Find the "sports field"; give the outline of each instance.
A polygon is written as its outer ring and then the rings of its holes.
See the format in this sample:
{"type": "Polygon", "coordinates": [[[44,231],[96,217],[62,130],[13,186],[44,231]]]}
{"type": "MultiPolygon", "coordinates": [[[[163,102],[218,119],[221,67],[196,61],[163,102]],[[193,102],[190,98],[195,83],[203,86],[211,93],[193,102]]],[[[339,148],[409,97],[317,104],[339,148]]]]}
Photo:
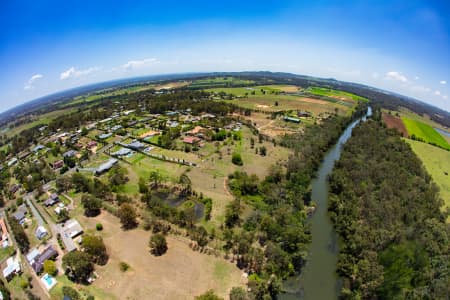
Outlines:
{"type": "Polygon", "coordinates": [[[403,116],[402,120],[405,125],[407,130],[410,137],[415,137],[421,139],[426,142],[450,150],[450,145],[434,128],[429,125],[419,121],[408,118],[403,116]]]}

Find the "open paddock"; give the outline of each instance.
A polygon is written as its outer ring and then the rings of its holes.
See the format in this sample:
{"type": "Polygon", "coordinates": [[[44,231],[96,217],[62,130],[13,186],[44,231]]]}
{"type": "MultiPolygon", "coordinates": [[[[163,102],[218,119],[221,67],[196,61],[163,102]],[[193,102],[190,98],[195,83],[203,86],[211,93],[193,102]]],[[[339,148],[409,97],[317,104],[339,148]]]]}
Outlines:
{"type": "Polygon", "coordinates": [[[157,258],[150,254],[148,244],[151,233],[140,229],[125,231],[121,229],[119,220],[108,213],[102,212],[102,214],[94,218],[88,218],[82,217],[81,220],[87,230],[94,230],[96,223],[102,223],[104,229],[99,233],[103,238],[110,257],[107,265],[95,267],[100,278],[92,284],[92,288],[102,290],[108,293],[116,299],[147,299],[150,294],[153,299],[191,299],[195,296],[201,294],[210,289],[214,290],[218,295],[225,297],[233,286],[238,286],[244,284],[241,271],[234,265],[220,258],[192,251],[185,240],[170,236],[167,237],[168,247],[167,253],[157,258]],[[124,273],[119,269],[119,262],[126,262],[131,268],[124,273]]]}
{"type": "Polygon", "coordinates": [[[410,137],[414,135],[415,137],[423,140],[428,143],[431,143],[437,145],[442,148],[450,150],[450,146],[448,142],[444,138],[442,135],[437,132],[434,128],[427,124],[422,122],[405,117],[402,117],[402,121],[403,121],[410,137]]]}
{"type": "MultiPolygon", "coordinates": [[[[427,171],[432,177],[434,182],[438,185],[440,192],[440,196],[444,201],[444,208],[450,207],[450,152],[421,142],[405,139],[409,143],[413,150],[416,154],[422,161],[427,171]]],[[[450,223],[450,217],[446,220],[450,223]]]]}

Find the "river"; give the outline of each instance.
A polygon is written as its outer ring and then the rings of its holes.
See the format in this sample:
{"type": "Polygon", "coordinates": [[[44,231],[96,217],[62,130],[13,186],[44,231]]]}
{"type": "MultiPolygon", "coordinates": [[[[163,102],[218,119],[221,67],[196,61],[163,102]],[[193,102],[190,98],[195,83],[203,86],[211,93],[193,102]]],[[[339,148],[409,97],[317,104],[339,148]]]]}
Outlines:
{"type": "Polygon", "coordinates": [[[353,129],[361,120],[365,121],[367,116],[371,116],[372,112],[369,106],[366,116],[351,123],[344,131],[337,142],[327,153],[318,171],[317,176],[312,182],[312,199],[317,205],[315,212],[309,221],[311,226],[312,241],[309,250],[307,263],[300,276],[287,280],[284,287],[289,293],[282,294],[279,298],[283,300],[303,299],[306,300],[319,300],[323,299],[328,300],[337,299],[340,291],[340,281],[336,273],[337,258],[338,250],[338,238],[328,214],[328,194],[329,186],[327,180],[333,169],[335,161],[338,160],[341,154],[342,147],[350,137],[353,129]]]}
{"type": "Polygon", "coordinates": [[[435,130],[439,132],[439,133],[448,137],[450,137],[450,132],[439,128],[434,128],[435,130]]]}

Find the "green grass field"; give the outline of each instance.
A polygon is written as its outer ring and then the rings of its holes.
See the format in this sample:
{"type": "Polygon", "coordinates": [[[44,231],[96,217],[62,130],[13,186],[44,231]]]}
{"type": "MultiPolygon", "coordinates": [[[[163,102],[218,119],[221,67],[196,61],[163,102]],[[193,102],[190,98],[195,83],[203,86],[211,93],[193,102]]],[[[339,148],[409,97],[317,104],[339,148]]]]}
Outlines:
{"type": "Polygon", "coordinates": [[[292,92],[298,90],[298,88],[294,86],[282,85],[267,85],[263,86],[239,87],[226,87],[210,88],[205,91],[211,92],[215,92],[217,93],[224,92],[228,94],[232,94],[236,96],[244,96],[247,94],[253,96],[264,96],[262,95],[269,96],[274,93],[278,93],[284,91],[290,91],[292,92]],[[255,95],[251,95],[253,91],[255,95]],[[265,94],[261,91],[264,90],[265,94]]]}
{"type": "Polygon", "coordinates": [[[245,80],[233,77],[215,77],[217,78],[212,78],[196,80],[192,82],[189,86],[190,87],[197,88],[215,86],[219,86],[217,87],[224,86],[229,86],[238,85],[251,84],[255,81],[249,80],[245,80]]]}
{"type": "Polygon", "coordinates": [[[342,91],[327,88],[315,87],[309,87],[306,91],[311,94],[315,95],[320,96],[335,98],[344,98],[341,100],[347,100],[362,101],[366,102],[368,101],[366,98],[350,93],[342,91]]]}
{"type": "Polygon", "coordinates": [[[409,136],[414,136],[418,138],[423,139],[425,142],[437,145],[442,148],[450,150],[450,145],[434,128],[429,125],[422,122],[405,117],[402,117],[402,120],[405,125],[408,132],[409,136]]]}
{"type": "MultiPolygon", "coordinates": [[[[426,169],[440,189],[440,195],[444,202],[446,207],[450,207],[450,152],[427,144],[407,139],[406,140],[411,146],[413,150],[416,154],[422,161],[426,169]],[[444,174],[446,171],[449,175],[444,174]]],[[[450,217],[449,219],[446,221],[450,221],[450,217]]]]}
{"type": "Polygon", "coordinates": [[[31,128],[37,125],[45,125],[49,124],[52,120],[62,115],[67,114],[68,114],[76,109],[73,108],[69,108],[71,109],[65,109],[57,110],[40,115],[37,119],[31,122],[22,124],[16,127],[9,129],[8,130],[8,125],[3,128],[5,134],[9,137],[13,136],[18,134],[24,130],[31,128]]]}

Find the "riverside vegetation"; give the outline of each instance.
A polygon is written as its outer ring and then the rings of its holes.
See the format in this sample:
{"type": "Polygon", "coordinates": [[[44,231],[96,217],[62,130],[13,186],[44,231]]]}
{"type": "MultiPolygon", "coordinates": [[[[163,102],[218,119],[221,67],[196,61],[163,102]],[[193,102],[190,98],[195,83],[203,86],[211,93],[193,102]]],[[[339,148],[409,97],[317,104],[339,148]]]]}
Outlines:
{"type": "Polygon", "coordinates": [[[378,111],[372,120],[361,124],[354,129],[352,138],[345,145],[340,159],[336,164],[330,180],[331,193],[329,210],[336,229],[342,242],[340,251],[337,271],[344,281],[341,298],[348,299],[448,299],[450,291],[450,268],[449,227],[445,224],[446,214],[441,211],[442,201],[438,195],[438,189],[409,145],[401,139],[397,132],[386,128],[382,122],[378,111]]]}

